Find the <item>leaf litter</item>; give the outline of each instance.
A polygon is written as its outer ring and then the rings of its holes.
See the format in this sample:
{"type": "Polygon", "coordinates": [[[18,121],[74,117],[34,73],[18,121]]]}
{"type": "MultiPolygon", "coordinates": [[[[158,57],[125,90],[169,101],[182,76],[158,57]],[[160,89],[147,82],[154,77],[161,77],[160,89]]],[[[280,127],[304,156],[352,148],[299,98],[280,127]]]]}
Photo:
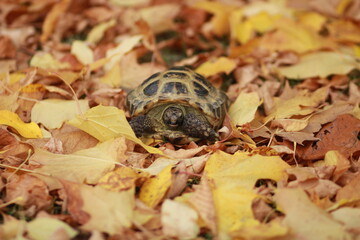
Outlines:
{"type": "Polygon", "coordinates": [[[359,223],[360,215],[360,136],[360,86],[360,4],[359,0],[305,1],[281,0],[232,1],[152,1],[84,0],[38,1],[6,0],[0,3],[0,208],[0,239],[277,239],[360,239],[359,223]],[[207,77],[215,86],[224,89],[232,103],[219,134],[220,140],[211,145],[201,142],[177,145],[157,140],[137,138],[128,123],[129,113],[125,106],[126,93],[137,86],[148,76],[171,67],[185,65],[207,77]]]}

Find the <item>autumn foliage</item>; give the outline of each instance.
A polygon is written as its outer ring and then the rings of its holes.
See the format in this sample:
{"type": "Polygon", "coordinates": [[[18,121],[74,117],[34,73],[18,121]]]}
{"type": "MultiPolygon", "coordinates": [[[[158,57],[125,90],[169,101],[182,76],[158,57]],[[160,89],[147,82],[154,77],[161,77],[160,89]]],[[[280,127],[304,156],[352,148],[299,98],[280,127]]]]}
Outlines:
{"type": "Polygon", "coordinates": [[[360,0],[354,0],[217,0],[211,1],[139,0],[1,0],[0,6],[0,239],[92,239],[250,239],[360,239],[360,0]],[[186,66],[205,76],[215,86],[224,90],[231,101],[223,126],[219,131],[220,140],[214,143],[202,141],[185,145],[176,145],[158,140],[136,137],[128,122],[129,114],[125,106],[126,94],[153,73],[165,70],[172,66],[186,66]]]}

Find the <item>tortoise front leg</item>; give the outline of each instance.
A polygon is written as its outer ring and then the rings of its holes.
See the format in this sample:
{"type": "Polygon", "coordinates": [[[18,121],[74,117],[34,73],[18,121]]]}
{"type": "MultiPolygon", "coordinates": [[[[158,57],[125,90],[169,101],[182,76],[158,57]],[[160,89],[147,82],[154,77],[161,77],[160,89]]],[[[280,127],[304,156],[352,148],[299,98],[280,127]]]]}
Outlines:
{"type": "Polygon", "coordinates": [[[145,133],[153,133],[154,131],[153,125],[151,120],[148,116],[144,115],[140,115],[133,118],[129,121],[129,123],[133,130],[136,136],[139,137],[143,135],[145,133]]]}
{"type": "Polygon", "coordinates": [[[202,119],[201,119],[194,114],[188,113],[190,114],[185,115],[183,125],[183,132],[189,136],[195,138],[206,139],[210,141],[215,141],[218,137],[218,135],[214,130],[210,124],[206,121],[202,119]]]}

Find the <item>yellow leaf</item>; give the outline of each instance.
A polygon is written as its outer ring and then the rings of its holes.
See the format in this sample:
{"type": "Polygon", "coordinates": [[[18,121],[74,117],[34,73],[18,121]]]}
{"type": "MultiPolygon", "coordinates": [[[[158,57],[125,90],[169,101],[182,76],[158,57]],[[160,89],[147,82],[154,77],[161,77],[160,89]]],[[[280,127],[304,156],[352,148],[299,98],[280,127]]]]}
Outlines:
{"type": "Polygon", "coordinates": [[[347,233],[342,224],[332,219],[330,215],[322,209],[321,209],[311,202],[307,195],[303,190],[295,188],[293,189],[287,188],[283,188],[278,190],[275,196],[275,200],[280,209],[284,212],[286,216],[282,222],[284,225],[289,227],[293,235],[293,239],[305,239],[311,237],[311,239],[321,240],[332,239],[352,239],[351,235],[347,233]]]}
{"type": "Polygon", "coordinates": [[[237,239],[260,239],[264,240],[281,239],[281,237],[285,236],[289,232],[288,228],[283,226],[279,223],[275,221],[271,221],[273,222],[258,224],[260,225],[248,226],[243,228],[239,230],[232,233],[231,236],[236,238],[237,239]]]}
{"type": "Polygon", "coordinates": [[[115,137],[122,136],[140,145],[145,148],[148,152],[156,154],[163,154],[161,150],[154,148],[144,144],[141,140],[136,137],[131,127],[126,119],[124,111],[115,107],[105,106],[100,105],[90,109],[83,115],[79,115],[75,118],[69,121],[68,123],[86,132],[101,141],[105,141],[111,139],[115,137]]]}
{"type": "Polygon", "coordinates": [[[292,50],[297,52],[302,53],[309,51],[314,50],[327,46],[328,43],[325,38],[321,38],[314,30],[301,25],[289,19],[285,18],[282,18],[277,21],[276,27],[276,31],[268,34],[263,37],[261,41],[261,46],[268,49],[272,51],[279,51],[292,50]]]}
{"type": "Polygon", "coordinates": [[[26,138],[41,138],[43,137],[41,131],[39,127],[36,123],[33,122],[29,123],[24,123],[16,113],[11,112],[7,110],[0,110],[0,124],[5,125],[12,127],[17,130],[18,133],[22,136],[26,138]]]}
{"type": "Polygon", "coordinates": [[[309,119],[308,117],[304,119],[277,119],[272,121],[271,124],[272,127],[282,127],[285,131],[290,132],[295,132],[303,130],[308,124],[309,123],[309,119]]]}
{"type": "Polygon", "coordinates": [[[26,77],[26,74],[22,73],[14,73],[10,74],[10,79],[9,83],[12,84],[16,83],[18,82],[26,77]]]}
{"type": "Polygon", "coordinates": [[[349,73],[352,69],[360,68],[360,64],[353,56],[341,53],[335,52],[317,52],[308,54],[301,57],[299,62],[293,66],[283,67],[278,68],[279,73],[288,78],[302,79],[312,77],[326,77],[330,75],[335,74],[343,75],[349,73]]]}
{"type": "Polygon", "coordinates": [[[51,239],[51,238],[56,236],[56,234],[60,233],[57,231],[64,231],[64,232],[69,239],[74,237],[76,236],[78,232],[72,228],[67,224],[66,223],[55,218],[47,217],[36,217],[36,218],[27,224],[27,228],[29,236],[33,239],[40,240],[46,240],[51,239]]]}
{"type": "Polygon", "coordinates": [[[97,185],[102,187],[107,190],[112,191],[119,192],[125,190],[132,189],[130,188],[135,188],[135,181],[139,178],[139,174],[136,173],[133,169],[126,167],[121,167],[119,168],[118,168],[114,171],[108,173],[102,177],[99,181],[97,185]]]}
{"type": "Polygon", "coordinates": [[[305,90],[298,93],[298,95],[292,98],[286,100],[282,99],[275,99],[275,105],[268,116],[264,120],[265,122],[272,118],[279,119],[288,118],[294,115],[306,115],[311,113],[315,111],[315,107],[319,105],[320,103],[324,102],[328,94],[329,89],[326,87],[317,89],[314,93],[310,93],[305,90]]]}
{"type": "Polygon", "coordinates": [[[241,43],[246,43],[251,39],[253,38],[254,34],[254,29],[252,24],[248,21],[237,23],[235,36],[237,40],[241,43]]]}
{"type": "Polygon", "coordinates": [[[71,0],[62,0],[53,5],[53,6],[48,14],[47,14],[42,27],[42,33],[40,37],[40,42],[44,42],[50,37],[54,30],[56,26],[57,22],[59,18],[68,8],[71,2],[71,0]]]}
{"type": "Polygon", "coordinates": [[[81,183],[96,184],[103,175],[115,168],[115,164],[119,161],[118,156],[125,153],[126,147],[125,141],[123,138],[119,138],[100,143],[94,147],[78,151],[71,154],[57,154],[49,152],[48,151],[36,148],[34,153],[30,159],[30,163],[41,164],[41,167],[34,169],[34,172],[41,173],[62,179],[74,182],[81,183]]]}
{"type": "Polygon", "coordinates": [[[165,168],[156,176],[147,180],[143,185],[140,190],[139,197],[140,200],[150,207],[156,207],[161,201],[164,197],[166,193],[171,185],[172,173],[171,169],[172,170],[173,167],[174,166],[170,165],[165,168]]]}
{"type": "Polygon", "coordinates": [[[77,59],[80,62],[85,65],[88,64],[90,64],[94,62],[94,54],[91,48],[83,41],[81,41],[77,40],[73,42],[71,48],[71,54],[73,54],[77,59]]]}
{"type": "Polygon", "coordinates": [[[120,86],[121,78],[121,73],[120,66],[119,64],[115,64],[104,76],[100,78],[100,81],[113,87],[118,87],[120,86]]]}
{"type": "Polygon", "coordinates": [[[206,77],[217,74],[221,72],[224,72],[228,74],[232,71],[233,71],[236,66],[236,61],[232,59],[225,57],[219,57],[219,58],[211,60],[208,61],[199,66],[196,70],[196,72],[205,76],[206,77]]]}
{"type": "Polygon", "coordinates": [[[263,11],[249,17],[247,21],[249,21],[253,27],[257,32],[264,33],[274,28],[275,26],[275,17],[269,15],[269,13],[263,11]]]}
{"type": "Polygon", "coordinates": [[[228,112],[233,123],[237,125],[242,125],[250,122],[254,119],[257,109],[260,105],[262,101],[260,99],[257,93],[255,92],[249,93],[241,92],[240,94],[235,101],[230,107],[228,112]]]}
{"type": "Polygon", "coordinates": [[[199,232],[200,232],[200,228],[197,223],[198,215],[196,211],[187,205],[183,203],[177,201],[166,199],[161,207],[161,216],[162,230],[165,235],[170,237],[174,237],[180,239],[195,239],[199,232]]]}
{"type": "Polygon", "coordinates": [[[197,8],[202,9],[211,13],[214,14],[214,15],[211,21],[213,31],[216,35],[220,36],[225,34],[229,32],[229,17],[230,13],[235,9],[231,6],[230,5],[226,5],[220,2],[201,1],[196,3],[195,3],[193,7],[197,8]]]}
{"type": "Polygon", "coordinates": [[[324,24],[327,20],[324,16],[315,12],[301,12],[299,13],[298,14],[299,22],[304,25],[310,27],[316,31],[320,31],[324,24]]]}
{"type": "Polygon", "coordinates": [[[242,152],[236,152],[233,156],[224,152],[217,151],[208,159],[204,172],[209,179],[214,181],[214,188],[213,192],[218,219],[219,231],[226,235],[230,231],[234,231],[247,226],[254,226],[260,223],[254,219],[251,207],[252,201],[257,195],[253,190],[254,185],[258,179],[271,179],[277,181],[286,178],[285,169],[291,167],[278,156],[270,156],[252,155],[242,152]]]}
{"type": "Polygon", "coordinates": [[[104,34],[108,29],[112,27],[116,24],[116,20],[114,19],[112,19],[108,21],[103,23],[98,24],[94,27],[92,28],[87,37],[86,42],[93,43],[97,43],[103,38],[104,34]]]}
{"type": "Polygon", "coordinates": [[[79,227],[84,230],[91,231],[97,230],[98,231],[108,233],[109,235],[122,234],[123,228],[130,228],[133,222],[135,205],[134,192],[133,190],[118,192],[114,192],[106,190],[99,186],[94,186],[96,187],[86,185],[73,183],[64,181],[63,183],[68,200],[68,210],[72,216],[83,224],[79,227]]]}
{"type": "Polygon", "coordinates": [[[358,58],[360,58],[360,46],[356,45],[353,46],[354,50],[354,55],[358,58]]]}
{"type": "Polygon", "coordinates": [[[43,68],[44,69],[51,69],[55,70],[60,69],[69,68],[71,67],[69,63],[65,62],[61,62],[55,59],[51,54],[47,53],[36,53],[32,58],[30,62],[30,66],[43,68]]]}
{"type": "Polygon", "coordinates": [[[119,60],[128,52],[134,48],[142,39],[144,35],[134,35],[134,36],[123,39],[115,48],[111,49],[109,49],[106,53],[106,58],[110,60],[104,65],[104,70],[109,71],[116,64],[118,64],[119,60]]]}
{"type": "Polygon", "coordinates": [[[351,4],[352,4],[353,1],[351,0],[340,0],[338,3],[338,4],[336,8],[336,10],[337,14],[342,15],[349,6],[351,4]]]}
{"type": "Polygon", "coordinates": [[[80,100],[76,101],[72,100],[50,99],[47,99],[38,102],[34,105],[31,111],[31,120],[36,123],[42,123],[46,128],[51,129],[60,128],[64,122],[74,118],[80,112],[86,112],[89,108],[88,104],[88,100],[80,100]]]}
{"type": "Polygon", "coordinates": [[[168,3],[170,4],[166,4],[156,5],[151,7],[141,8],[140,13],[141,17],[145,20],[154,33],[159,33],[168,30],[170,30],[174,28],[174,19],[179,12],[180,10],[180,6],[181,5],[173,3],[175,4],[168,3]]]}

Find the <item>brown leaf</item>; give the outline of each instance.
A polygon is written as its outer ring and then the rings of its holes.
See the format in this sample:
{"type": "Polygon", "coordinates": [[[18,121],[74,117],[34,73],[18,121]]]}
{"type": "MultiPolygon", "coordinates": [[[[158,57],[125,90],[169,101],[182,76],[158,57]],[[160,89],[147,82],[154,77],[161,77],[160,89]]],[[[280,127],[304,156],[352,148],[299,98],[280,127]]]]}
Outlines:
{"type": "Polygon", "coordinates": [[[356,177],[351,180],[350,183],[349,183],[339,190],[336,197],[336,200],[339,201],[342,199],[353,200],[360,200],[360,173],[357,173],[356,177]]]}
{"type": "Polygon", "coordinates": [[[21,175],[12,174],[8,174],[8,182],[6,188],[6,194],[5,201],[11,201],[15,199],[20,197],[22,199],[16,202],[16,203],[25,207],[25,208],[29,208],[33,206],[36,208],[36,211],[48,209],[52,203],[52,199],[49,194],[47,186],[43,181],[36,177],[27,174],[21,175]]]}
{"type": "Polygon", "coordinates": [[[305,148],[299,147],[297,152],[302,159],[307,160],[311,160],[322,159],[328,151],[333,150],[337,150],[347,158],[354,154],[355,152],[360,151],[360,142],[358,138],[358,134],[360,130],[360,120],[348,114],[344,114],[339,116],[332,122],[325,125],[315,137],[321,140],[308,144],[305,148]]]}
{"type": "Polygon", "coordinates": [[[15,58],[16,54],[16,49],[14,44],[11,40],[10,38],[4,36],[0,36],[0,59],[15,58]]]}

